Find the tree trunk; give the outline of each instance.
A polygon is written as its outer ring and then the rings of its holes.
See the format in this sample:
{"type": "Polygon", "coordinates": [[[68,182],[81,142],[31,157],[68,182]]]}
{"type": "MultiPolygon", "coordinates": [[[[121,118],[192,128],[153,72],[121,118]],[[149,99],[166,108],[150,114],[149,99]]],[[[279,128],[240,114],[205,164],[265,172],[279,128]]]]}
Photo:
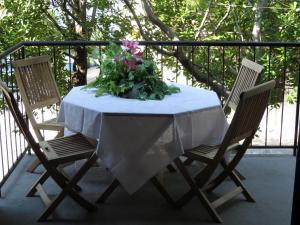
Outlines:
{"type": "Polygon", "coordinates": [[[254,41],[258,42],[261,41],[261,26],[262,16],[264,8],[266,5],[267,1],[265,0],[258,0],[257,8],[255,16],[253,28],[252,32],[253,40],[254,41]]]}
{"type": "Polygon", "coordinates": [[[79,46],[75,48],[75,54],[76,54],[74,62],[76,70],[75,71],[72,75],[71,78],[71,85],[73,86],[77,86],[86,85],[87,83],[87,52],[86,48],[82,46],[79,46]]]}
{"type": "MultiPolygon", "coordinates": [[[[73,86],[77,86],[86,85],[87,83],[87,51],[85,47],[83,46],[76,46],[75,49],[75,58],[74,62],[76,70],[75,71],[72,75],[71,80],[72,87],[73,86]]],[[[87,17],[86,19],[87,1],[85,0],[77,0],[78,10],[75,10],[74,13],[78,19],[78,22],[74,20],[75,24],[75,33],[79,36],[81,40],[86,40],[87,32],[87,17]]]]}

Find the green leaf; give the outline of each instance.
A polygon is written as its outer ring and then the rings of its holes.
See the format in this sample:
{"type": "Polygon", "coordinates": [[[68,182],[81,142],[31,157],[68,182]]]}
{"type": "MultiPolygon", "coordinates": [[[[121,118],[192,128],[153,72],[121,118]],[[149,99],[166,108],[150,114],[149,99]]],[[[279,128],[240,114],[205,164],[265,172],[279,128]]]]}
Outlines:
{"type": "Polygon", "coordinates": [[[97,78],[96,81],[91,83],[83,88],[90,88],[94,87],[97,88],[96,96],[100,96],[104,93],[108,93],[117,96],[135,98],[142,100],[150,99],[155,100],[159,100],[164,98],[164,96],[172,93],[176,93],[180,91],[180,89],[174,86],[168,87],[160,78],[157,74],[157,67],[153,61],[146,59],[142,61],[137,61],[130,50],[124,52],[120,46],[112,43],[106,50],[101,66],[102,75],[97,78]],[[137,65],[137,68],[130,67],[130,65],[137,65]]]}

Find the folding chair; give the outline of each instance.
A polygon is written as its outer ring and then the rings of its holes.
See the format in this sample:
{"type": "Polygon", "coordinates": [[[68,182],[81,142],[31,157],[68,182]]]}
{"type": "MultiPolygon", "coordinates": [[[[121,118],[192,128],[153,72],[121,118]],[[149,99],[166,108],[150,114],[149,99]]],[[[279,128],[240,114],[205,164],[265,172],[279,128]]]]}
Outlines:
{"type": "MultiPolygon", "coordinates": [[[[38,141],[42,141],[45,139],[42,135],[41,130],[51,130],[58,131],[58,137],[63,136],[64,126],[56,122],[56,117],[45,121],[37,122],[36,117],[34,115],[34,110],[39,109],[46,107],[60,104],[61,98],[54,77],[51,67],[50,60],[50,56],[39,56],[15,61],[12,64],[15,70],[15,74],[18,87],[25,107],[26,113],[32,126],[38,141]]],[[[39,160],[35,160],[26,171],[33,172],[39,164],[39,160]]]]}
{"type": "MultiPolygon", "coordinates": [[[[229,112],[228,108],[235,110],[236,110],[238,104],[240,100],[240,94],[244,91],[254,86],[258,77],[261,73],[264,67],[248,59],[244,58],[242,61],[238,74],[233,87],[228,98],[227,99],[223,107],[223,111],[227,113],[229,112]]],[[[192,159],[188,159],[185,161],[185,165],[190,165],[193,161],[192,159]]],[[[245,179],[245,177],[237,171],[235,171],[241,179],[245,179]]]]}
{"type": "Polygon", "coordinates": [[[252,140],[259,125],[267,105],[271,90],[275,87],[275,81],[270,81],[247,90],[241,93],[240,100],[236,109],[234,116],[221,145],[217,146],[201,146],[191,149],[185,151],[185,157],[205,163],[205,167],[193,178],[188,171],[182,161],[178,157],[175,161],[175,164],[189,185],[191,189],[176,202],[179,207],[184,205],[195,196],[197,196],[213,219],[217,222],[223,222],[216,209],[229,200],[241,193],[242,193],[247,200],[251,202],[256,202],[254,200],[235,172],[234,169],[242,158],[252,140]],[[214,201],[210,201],[206,193],[213,190],[221,184],[227,176],[231,179],[237,187],[214,201]],[[233,150],[237,151],[234,157],[229,163],[224,160],[224,153],[233,150]],[[210,180],[218,165],[222,164],[223,169],[222,172],[211,181],[210,180]],[[242,143],[238,144],[240,140],[242,143]]]}
{"type": "Polygon", "coordinates": [[[228,107],[234,110],[236,109],[240,99],[240,94],[244,91],[254,86],[258,77],[261,73],[264,67],[248,59],[244,58],[242,61],[241,66],[236,79],[233,87],[228,98],[227,99],[223,107],[224,112],[226,112],[227,108],[228,107]]]}
{"type": "Polygon", "coordinates": [[[94,163],[96,162],[97,156],[95,152],[95,146],[88,141],[83,135],[77,134],[48,141],[44,141],[37,143],[30,132],[29,128],[23,118],[13,94],[0,79],[0,88],[3,94],[7,104],[15,120],[24,136],[39,160],[45,168],[45,172],[40,177],[29,191],[27,196],[32,196],[37,192],[47,207],[38,220],[39,221],[43,221],[47,219],[64,198],[68,195],[82,207],[90,211],[96,211],[96,206],[86,200],[76,192],[81,190],[77,183],[94,163]],[[65,176],[58,169],[59,165],[75,161],[75,160],[86,159],[86,161],[74,176],[70,179],[65,176]],[[62,190],[53,201],[50,198],[43,189],[42,185],[50,176],[62,190]]]}
{"type": "MultiPolygon", "coordinates": [[[[244,91],[254,86],[258,77],[261,73],[264,67],[248,59],[244,58],[242,61],[241,66],[233,87],[228,98],[223,107],[223,110],[226,114],[229,108],[236,110],[238,104],[240,99],[240,94],[244,91]]],[[[239,171],[235,170],[240,179],[245,179],[245,178],[239,171]]]]}

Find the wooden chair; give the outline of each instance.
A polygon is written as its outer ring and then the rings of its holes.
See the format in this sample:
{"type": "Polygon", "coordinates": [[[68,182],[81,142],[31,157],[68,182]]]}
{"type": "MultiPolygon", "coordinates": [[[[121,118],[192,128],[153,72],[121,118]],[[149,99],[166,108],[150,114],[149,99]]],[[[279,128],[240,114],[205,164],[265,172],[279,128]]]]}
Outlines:
{"type": "Polygon", "coordinates": [[[182,206],[185,204],[195,196],[198,198],[209,213],[216,222],[223,222],[216,209],[220,206],[232,198],[241,193],[242,193],[247,200],[254,203],[255,201],[245,187],[235,172],[234,169],[242,158],[252,140],[259,125],[267,105],[271,90],[275,87],[275,81],[270,81],[247,90],[241,93],[240,100],[236,109],[233,119],[222,142],[219,146],[201,146],[191,149],[185,150],[185,157],[205,163],[205,167],[197,175],[193,177],[190,175],[183,162],[178,157],[175,161],[175,164],[189,185],[191,189],[177,201],[177,206],[182,206]],[[214,201],[210,201],[206,193],[213,190],[221,184],[227,176],[231,179],[237,187],[214,201]],[[233,149],[237,151],[233,159],[229,162],[224,161],[224,154],[233,149]],[[210,180],[218,165],[224,166],[222,172],[211,181],[210,180]]]}
{"type": "MultiPolygon", "coordinates": [[[[26,113],[28,117],[36,136],[39,142],[45,140],[41,133],[41,130],[53,130],[59,132],[57,137],[63,136],[64,125],[56,123],[56,118],[40,122],[37,122],[36,118],[34,115],[34,110],[39,109],[46,107],[60,104],[61,99],[51,67],[50,60],[50,56],[37,56],[39,57],[34,57],[15,61],[12,63],[15,70],[15,74],[18,87],[25,107],[26,113]]],[[[32,173],[39,164],[39,161],[35,160],[27,170],[32,173]]]]}
{"type": "MultiPolygon", "coordinates": [[[[242,61],[241,66],[236,79],[233,87],[228,98],[223,107],[223,111],[226,113],[229,111],[228,108],[235,110],[236,110],[238,104],[240,99],[240,94],[244,91],[254,86],[258,77],[261,73],[264,67],[248,59],[244,58],[242,61]]],[[[238,170],[234,170],[240,178],[244,180],[245,178],[238,170]]]]}
{"type": "Polygon", "coordinates": [[[18,107],[18,104],[14,98],[13,94],[0,79],[0,88],[3,94],[9,109],[12,114],[22,133],[30,145],[37,157],[45,168],[45,172],[40,177],[29,191],[27,196],[32,196],[37,192],[47,207],[43,214],[39,217],[38,221],[43,221],[47,219],[64,198],[68,195],[82,207],[90,211],[96,211],[96,206],[86,200],[78,194],[80,187],[76,184],[96,161],[97,157],[95,151],[95,146],[88,141],[83,135],[77,134],[48,141],[44,141],[37,143],[30,132],[29,128],[24,119],[18,107]],[[70,179],[65,176],[58,169],[59,165],[75,161],[75,160],[86,159],[86,161],[74,176],[70,179]],[[43,189],[42,185],[50,176],[54,181],[62,190],[53,201],[50,198],[43,189]]]}
{"type": "Polygon", "coordinates": [[[223,107],[224,112],[226,112],[227,108],[228,107],[234,110],[236,109],[240,99],[240,94],[244,91],[254,86],[258,77],[261,73],[264,67],[252,61],[245,58],[242,61],[241,66],[236,79],[233,87],[228,98],[227,99],[223,107]]]}
{"type": "MultiPolygon", "coordinates": [[[[254,86],[258,77],[261,73],[264,67],[248,59],[244,58],[242,61],[241,66],[236,79],[233,87],[228,98],[227,99],[223,107],[223,112],[224,110],[225,114],[229,112],[229,108],[235,110],[236,110],[238,104],[240,100],[240,94],[244,91],[254,86]]],[[[193,161],[192,159],[188,159],[185,161],[185,165],[190,165],[193,161]]],[[[237,171],[235,171],[241,179],[245,179],[245,178],[242,174],[237,171]]]]}

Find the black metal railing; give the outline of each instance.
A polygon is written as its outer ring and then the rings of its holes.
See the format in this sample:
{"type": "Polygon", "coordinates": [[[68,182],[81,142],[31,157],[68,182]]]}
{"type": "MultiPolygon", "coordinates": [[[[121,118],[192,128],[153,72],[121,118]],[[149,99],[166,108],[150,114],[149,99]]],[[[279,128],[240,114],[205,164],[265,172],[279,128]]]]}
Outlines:
{"type": "MultiPolygon", "coordinates": [[[[252,148],[268,148],[297,149],[299,130],[299,75],[300,43],[296,42],[226,42],[220,41],[210,42],[176,41],[142,41],[138,43],[144,48],[145,56],[153,58],[156,62],[163,78],[196,86],[217,89],[221,92],[226,89],[230,90],[236,77],[236,73],[243,58],[248,58],[264,66],[264,72],[261,78],[261,82],[275,78],[277,82],[276,88],[273,92],[271,100],[257,135],[252,144],[252,148]],[[214,86],[217,82],[218,87],[214,86]]],[[[51,55],[55,77],[62,95],[66,94],[71,87],[72,66],[72,56],[75,51],[75,47],[82,46],[88,51],[87,60],[92,65],[96,62],[101,65],[101,59],[109,42],[105,41],[92,41],[88,42],[78,41],[58,41],[54,42],[22,42],[0,54],[0,77],[14,92],[19,100],[18,89],[15,84],[14,73],[11,63],[14,60],[39,55],[51,55]]],[[[0,189],[28,148],[25,141],[17,130],[15,124],[7,111],[2,99],[0,99],[1,106],[0,113],[0,189]]],[[[20,99],[20,107],[23,105],[20,99]]]]}

